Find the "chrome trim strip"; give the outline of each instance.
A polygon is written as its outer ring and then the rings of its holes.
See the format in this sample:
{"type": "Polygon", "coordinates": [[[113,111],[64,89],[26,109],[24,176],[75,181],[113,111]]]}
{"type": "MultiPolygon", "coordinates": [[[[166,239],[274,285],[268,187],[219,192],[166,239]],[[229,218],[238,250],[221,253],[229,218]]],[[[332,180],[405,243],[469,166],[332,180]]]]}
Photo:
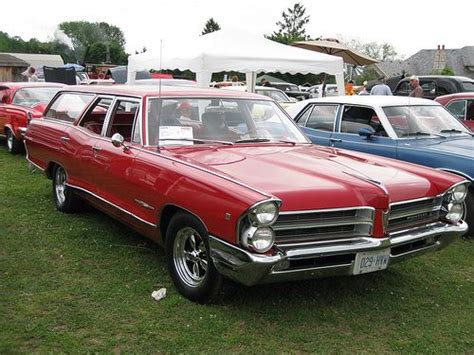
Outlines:
{"type": "MultiPolygon", "coordinates": [[[[390,204],[390,207],[395,206],[406,204],[414,203],[438,198],[444,195],[444,193],[441,194],[436,196],[419,198],[410,200],[401,201],[395,202],[390,204]]],[[[447,191],[452,188],[452,186],[447,190],[445,191],[447,191]]]]}
{"type": "Polygon", "coordinates": [[[299,225],[295,223],[290,224],[278,225],[271,226],[275,231],[286,230],[304,229],[319,228],[339,226],[356,225],[368,225],[373,226],[373,220],[358,220],[356,219],[344,221],[334,221],[334,218],[333,221],[322,222],[316,221],[312,223],[303,223],[299,225]]]}
{"type": "Polygon", "coordinates": [[[143,223],[148,224],[148,225],[156,228],[158,226],[145,220],[128,211],[123,208],[118,206],[111,202],[93,193],[88,190],[81,187],[76,186],[69,183],[66,183],[67,186],[84,192],[87,193],[100,200],[129,215],[133,217],[143,223]]]}
{"type": "Polygon", "coordinates": [[[392,212],[389,217],[389,221],[396,219],[412,216],[417,215],[423,213],[429,213],[439,211],[441,208],[441,203],[440,201],[439,205],[434,205],[430,207],[421,208],[413,209],[409,209],[406,211],[399,211],[401,212],[396,211],[392,212]]]}
{"type": "Polygon", "coordinates": [[[457,170],[446,168],[438,168],[434,169],[437,170],[451,173],[457,175],[461,176],[464,178],[471,180],[471,184],[474,180],[474,177],[472,177],[467,174],[463,172],[461,172],[457,170]]]}
{"type": "Polygon", "coordinates": [[[286,211],[280,212],[279,215],[283,215],[304,214],[317,213],[328,212],[332,212],[345,211],[350,210],[348,211],[357,210],[363,210],[367,209],[368,210],[372,210],[373,213],[375,213],[375,209],[374,207],[366,206],[358,206],[354,207],[334,208],[328,209],[306,210],[302,210],[286,211]]]}

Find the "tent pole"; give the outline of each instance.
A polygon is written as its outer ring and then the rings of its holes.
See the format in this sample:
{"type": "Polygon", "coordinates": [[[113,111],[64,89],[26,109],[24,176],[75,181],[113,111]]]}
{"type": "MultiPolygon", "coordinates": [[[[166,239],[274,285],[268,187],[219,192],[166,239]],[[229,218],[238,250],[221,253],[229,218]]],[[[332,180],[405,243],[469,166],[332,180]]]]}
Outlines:
{"type": "Polygon", "coordinates": [[[345,94],[344,80],[344,76],[343,72],[341,72],[335,75],[338,92],[339,97],[340,96],[344,96],[345,94]]]}
{"type": "Polygon", "coordinates": [[[247,92],[252,93],[256,92],[255,91],[256,81],[256,72],[248,72],[247,71],[246,76],[247,92]]]}

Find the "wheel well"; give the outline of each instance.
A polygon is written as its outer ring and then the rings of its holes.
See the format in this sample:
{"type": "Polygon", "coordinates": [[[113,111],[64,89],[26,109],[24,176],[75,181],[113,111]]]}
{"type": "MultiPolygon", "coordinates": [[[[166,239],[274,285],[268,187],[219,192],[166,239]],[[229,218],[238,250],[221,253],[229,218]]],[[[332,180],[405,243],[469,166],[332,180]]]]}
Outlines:
{"type": "Polygon", "coordinates": [[[167,230],[172,217],[178,212],[180,211],[184,211],[184,210],[176,206],[172,205],[167,205],[162,211],[161,213],[159,227],[161,238],[164,243],[164,241],[166,236],[166,232],[167,230]]]}
{"type": "Polygon", "coordinates": [[[159,229],[162,241],[165,242],[166,232],[171,220],[174,215],[179,212],[184,212],[193,216],[199,220],[202,224],[205,230],[208,231],[207,227],[203,221],[196,215],[184,208],[174,205],[168,205],[163,208],[159,220],[159,229]]]}
{"type": "Polygon", "coordinates": [[[46,175],[49,179],[52,179],[55,166],[57,165],[59,165],[53,162],[49,162],[48,166],[47,167],[44,171],[46,175]]]}

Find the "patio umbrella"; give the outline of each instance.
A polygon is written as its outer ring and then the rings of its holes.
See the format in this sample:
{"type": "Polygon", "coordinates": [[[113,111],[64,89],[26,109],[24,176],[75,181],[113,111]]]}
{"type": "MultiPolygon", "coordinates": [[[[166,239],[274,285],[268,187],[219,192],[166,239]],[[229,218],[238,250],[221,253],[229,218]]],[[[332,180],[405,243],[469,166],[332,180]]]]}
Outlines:
{"type": "Polygon", "coordinates": [[[311,41],[299,41],[292,44],[294,46],[318,52],[341,57],[343,58],[344,63],[358,66],[362,66],[377,63],[377,60],[361,53],[355,51],[336,41],[332,40],[315,40],[311,41]]]}

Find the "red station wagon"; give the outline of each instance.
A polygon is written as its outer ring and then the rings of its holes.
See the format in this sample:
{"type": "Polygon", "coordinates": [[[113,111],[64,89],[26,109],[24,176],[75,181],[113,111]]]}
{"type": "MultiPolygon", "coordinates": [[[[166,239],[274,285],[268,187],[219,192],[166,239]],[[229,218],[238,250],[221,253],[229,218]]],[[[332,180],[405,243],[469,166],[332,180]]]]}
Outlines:
{"type": "Polygon", "coordinates": [[[454,116],[460,120],[472,131],[474,131],[474,92],[467,92],[465,93],[459,93],[441,96],[437,97],[435,100],[446,107],[454,116]]]}
{"type": "Polygon", "coordinates": [[[427,252],[441,249],[467,231],[467,224],[461,220],[461,205],[466,195],[467,182],[457,176],[423,167],[362,153],[312,145],[292,120],[270,98],[246,93],[208,89],[163,87],[160,93],[156,87],[134,86],[100,87],[69,87],[59,92],[46,109],[42,119],[32,121],[25,136],[28,160],[52,179],[54,200],[58,211],[73,212],[85,200],[165,247],[169,271],[176,287],[185,297],[198,302],[208,302],[218,294],[223,282],[228,278],[249,286],[264,282],[305,279],[329,275],[356,275],[385,269],[392,263],[427,252]]]}
{"type": "Polygon", "coordinates": [[[26,129],[28,120],[41,117],[44,109],[56,92],[65,85],[54,83],[40,83],[18,82],[16,83],[0,83],[0,136],[6,137],[6,143],[8,151],[12,153],[17,153],[23,150],[22,135],[26,129]]]}

